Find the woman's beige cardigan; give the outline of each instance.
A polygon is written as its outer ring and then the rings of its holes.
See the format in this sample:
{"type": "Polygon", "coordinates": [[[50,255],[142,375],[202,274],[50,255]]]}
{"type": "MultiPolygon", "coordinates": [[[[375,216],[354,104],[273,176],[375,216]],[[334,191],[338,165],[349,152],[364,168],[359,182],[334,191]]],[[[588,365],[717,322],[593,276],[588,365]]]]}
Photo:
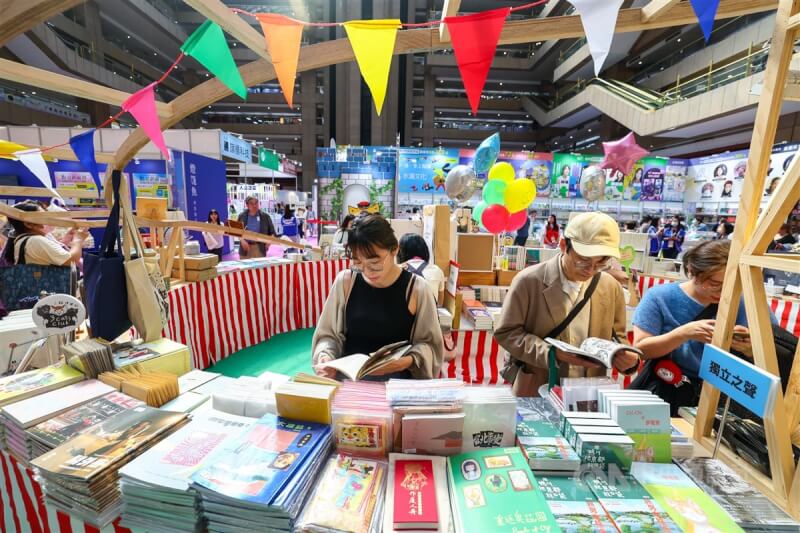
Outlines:
{"type": "MultiPolygon", "coordinates": [[[[422,279],[416,279],[413,286],[417,304],[411,339],[412,347],[408,354],[412,356],[413,362],[409,370],[414,379],[429,379],[439,377],[444,354],[444,347],[435,299],[428,285],[422,279]]],[[[342,353],[347,333],[345,323],[347,299],[345,292],[345,275],[350,279],[349,284],[354,280],[348,270],[339,273],[326,301],[312,341],[312,364],[316,365],[322,354],[337,358],[347,355],[342,353]]],[[[376,301],[374,305],[381,305],[381,301],[376,301]]]]}

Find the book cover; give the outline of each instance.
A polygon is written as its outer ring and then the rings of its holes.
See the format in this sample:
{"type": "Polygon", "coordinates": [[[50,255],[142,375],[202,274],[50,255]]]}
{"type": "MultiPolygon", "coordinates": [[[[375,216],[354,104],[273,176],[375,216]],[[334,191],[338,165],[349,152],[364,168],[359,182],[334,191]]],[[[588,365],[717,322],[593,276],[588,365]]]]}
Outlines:
{"type": "Polygon", "coordinates": [[[647,533],[679,533],[683,531],[660,506],[651,498],[649,493],[632,476],[626,475],[612,476],[593,476],[586,479],[587,484],[614,523],[620,531],[624,531],[647,533]]]}
{"type": "Polygon", "coordinates": [[[512,533],[522,531],[559,531],[557,524],[533,477],[522,453],[518,448],[496,448],[475,451],[448,458],[448,471],[454,517],[457,525],[457,531],[490,531],[498,533],[512,533]]]}
{"type": "Polygon", "coordinates": [[[561,433],[554,424],[546,421],[536,420],[526,420],[524,419],[517,422],[516,431],[517,436],[520,441],[524,438],[543,437],[562,437],[561,433]]]}
{"type": "Polygon", "coordinates": [[[195,484],[230,498],[243,500],[262,505],[269,505],[287,482],[311,455],[319,452],[320,443],[326,440],[330,433],[330,427],[322,424],[281,419],[271,414],[266,414],[240,436],[230,441],[207,459],[204,467],[192,475],[191,480],[195,484]]]}
{"type": "Polygon", "coordinates": [[[29,428],[84,403],[114,391],[114,388],[96,380],[89,380],[80,382],[11,404],[3,407],[3,414],[23,428],[29,428]]]}
{"type": "Polygon", "coordinates": [[[55,448],[79,434],[117,414],[130,409],[143,406],[144,403],[122,393],[114,391],[37,425],[27,431],[30,436],[40,441],[50,448],[55,448]]]}
{"type": "Polygon", "coordinates": [[[440,414],[411,414],[403,416],[402,423],[402,449],[404,453],[413,453],[448,456],[457,454],[461,452],[462,444],[464,417],[464,413],[442,413],[440,414]]]}
{"type": "MultiPolygon", "coordinates": [[[[448,486],[447,459],[443,457],[392,453],[389,457],[389,467],[387,471],[386,502],[394,502],[395,472],[394,465],[397,460],[429,460],[432,465],[433,477],[439,520],[437,525],[439,533],[453,533],[453,519],[451,510],[450,497],[448,486]]],[[[407,530],[394,528],[394,506],[389,504],[384,507],[383,518],[383,533],[399,533],[407,530]]]]}
{"type": "Polygon", "coordinates": [[[79,371],[65,364],[58,364],[18,374],[7,376],[0,379],[0,407],[44,392],[75,383],[84,379],[84,375],[79,371]]]}
{"type": "Polygon", "coordinates": [[[549,471],[553,470],[564,471],[570,471],[578,469],[581,463],[579,458],[575,451],[563,437],[524,437],[519,439],[521,446],[528,461],[530,468],[536,471],[549,471]]]}
{"type": "Polygon", "coordinates": [[[393,502],[389,502],[393,507],[394,529],[438,529],[439,517],[435,481],[432,461],[428,459],[419,460],[397,460],[394,464],[394,489],[393,502]]]}
{"type": "Polygon", "coordinates": [[[668,463],[672,461],[671,442],[670,406],[667,402],[655,403],[638,402],[634,400],[621,402],[615,401],[611,403],[612,409],[611,416],[619,425],[634,441],[634,461],[662,463],[668,463]]]}
{"type": "Polygon", "coordinates": [[[687,531],[716,530],[734,533],[743,531],[728,513],[700,488],[675,464],[637,463],[632,464],[631,475],[637,480],[680,527],[687,531]]]}
{"type": "Polygon", "coordinates": [[[508,401],[493,401],[489,400],[477,402],[467,401],[463,404],[464,417],[464,434],[463,451],[485,448],[506,447],[515,445],[516,436],[516,403],[513,397],[508,401]]]}
{"type": "Polygon", "coordinates": [[[616,533],[617,529],[586,483],[577,477],[552,476],[543,476],[539,475],[536,479],[539,487],[543,494],[561,530],[565,532],[584,533],[616,533]]]}
{"type": "Polygon", "coordinates": [[[350,532],[355,533],[369,533],[376,507],[382,494],[387,468],[384,462],[361,459],[342,454],[332,456],[318,480],[318,487],[310,498],[301,520],[304,528],[310,528],[350,532]]]}
{"type": "Polygon", "coordinates": [[[142,406],[119,413],[31,462],[35,467],[54,475],[67,476],[87,481],[128,454],[143,446],[167,431],[174,428],[186,420],[186,415],[182,413],[170,413],[146,406],[142,406]]]}

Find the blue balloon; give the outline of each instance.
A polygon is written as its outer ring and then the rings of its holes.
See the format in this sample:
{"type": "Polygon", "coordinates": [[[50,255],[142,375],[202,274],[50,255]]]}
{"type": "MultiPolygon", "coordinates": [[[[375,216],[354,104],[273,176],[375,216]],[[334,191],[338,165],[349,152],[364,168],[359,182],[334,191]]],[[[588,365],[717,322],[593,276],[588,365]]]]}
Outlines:
{"type": "Polygon", "coordinates": [[[474,170],[479,174],[486,174],[496,161],[500,151],[500,138],[498,132],[483,140],[476,152],[473,164],[474,170]]]}

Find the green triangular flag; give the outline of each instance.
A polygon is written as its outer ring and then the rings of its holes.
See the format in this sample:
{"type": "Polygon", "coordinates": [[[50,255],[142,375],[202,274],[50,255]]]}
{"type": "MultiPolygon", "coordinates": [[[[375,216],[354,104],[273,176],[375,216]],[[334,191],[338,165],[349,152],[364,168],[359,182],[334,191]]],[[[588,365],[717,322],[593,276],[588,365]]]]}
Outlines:
{"type": "Polygon", "coordinates": [[[185,54],[193,57],[218,78],[223,83],[242,99],[246,101],[247,90],[234,61],[221,28],[211,20],[207,20],[189,37],[181,47],[181,51],[185,54]]]}

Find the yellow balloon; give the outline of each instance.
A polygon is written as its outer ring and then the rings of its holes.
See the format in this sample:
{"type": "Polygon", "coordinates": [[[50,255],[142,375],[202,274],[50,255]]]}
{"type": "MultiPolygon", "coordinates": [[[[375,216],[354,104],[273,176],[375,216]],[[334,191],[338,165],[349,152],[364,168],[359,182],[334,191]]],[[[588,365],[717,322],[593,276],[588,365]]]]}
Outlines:
{"type": "Polygon", "coordinates": [[[532,180],[525,178],[515,180],[508,184],[504,195],[505,205],[510,213],[515,213],[527,208],[532,203],[536,196],[536,186],[532,180]]]}
{"type": "Polygon", "coordinates": [[[492,166],[488,174],[488,180],[497,180],[505,182],[509,184],[515,180],[515,169],[510,163],[504,162],[499,162],[492,166]]]}

